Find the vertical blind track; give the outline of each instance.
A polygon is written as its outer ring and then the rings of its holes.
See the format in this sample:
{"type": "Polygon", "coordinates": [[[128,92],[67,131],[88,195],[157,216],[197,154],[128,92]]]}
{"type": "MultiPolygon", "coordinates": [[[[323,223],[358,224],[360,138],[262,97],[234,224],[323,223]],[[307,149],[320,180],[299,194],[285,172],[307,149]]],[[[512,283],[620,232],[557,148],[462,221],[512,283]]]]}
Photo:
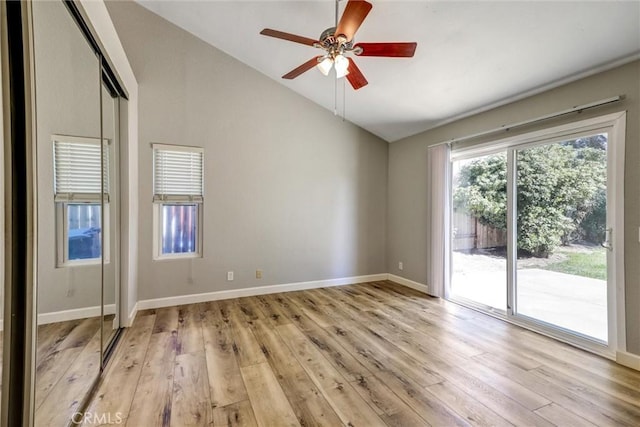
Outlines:
{"type": "Polygon", "coordinates": [[[604,99],[590,103],[577,106],[561,111],[532,119],[498,127],[493,129],[458,138],[453,138],[449,140],[440,142],[430,146],[435,146],[445,144],[453,144],[472,139],[497,133],[503,131],[509,131],[521,127],[556,118],[575,113],[580,113],[585,110],[591,109],[618,102],[624,99],[626,95],[619,95],[613,97],[604,99]]]}

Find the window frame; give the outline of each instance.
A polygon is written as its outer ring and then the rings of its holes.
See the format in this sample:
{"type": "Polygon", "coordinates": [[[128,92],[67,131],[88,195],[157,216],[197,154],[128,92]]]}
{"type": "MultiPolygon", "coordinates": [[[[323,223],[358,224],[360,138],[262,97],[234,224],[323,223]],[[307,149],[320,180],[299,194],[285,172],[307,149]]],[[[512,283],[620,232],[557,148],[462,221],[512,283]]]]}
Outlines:
{"type": "Polygon", "coordinates": [[[177,259],[185,259],[202,258],[203,254],[202,247],[203,234],[202,229],[203,207],[203,203],[187,202],[153,202],[153,252],[155,261],[159,261],[177,259]],[[172,253],[162,254],[162,235],[163,231],[162,222],[163,209],[165,205],[196,205],[196,229],[195,236],[196,242],[195,246],[196,250],[194,252],[172,253]]]}
{"type": "MultiPolygon", "coordinates": [[[[80,194],[76,196],[69,196],[57,200],[55,180],[57,166],[54,153],[53,159],[54,195],[55,227],[56,268],[91,266],[110,263],[110,218],[109,191],[111,184],[110,162],[112,155],[112,149],[111,140],[103,138],[102,143],[107,146],[104,152],[108,156],[105,166],[107,177],[107,192],[101,195],[97,193],[96,197],[88,194],[80,194]],[[100,257],[73,260],[69,259],[69,251],[68,239],[69,235],[68,206],[77,204],[85,204],[102,206],[101,213],[103,217],[101,232],[101,238],[104,242],[100,257]]],[[[55,153],[55,142],[62,142],[100,145],[100,138],[84,137],[54,134],[51,138],[53,152],[55,153]]]]}
{"type": "Polygon", "coordinates": [[[100,202],[93,201],[73,200],[74,201],[55,202],[56,218],[56,231],[57,265],[58,268],[81,266],[100,265],[103,259],[105,264],[110,264],[110,245],[109,232],[104,232],[109,230],[109,204],[105,203],[102,212],[104,219],[104,230],[101,230],[101,238],[104,239],[104,253],[99,257],[83,259],[76,259],[72,260],[68,258],[68,231],[69,233],[67,210],[68,205],[86,204],[100,206],[100,202]]]}
{"type": "Polygon", "coordinates": [[[152,184],[153,199],[152,218],[153,236],[152,241],[153,249],[152,256],[154,261],[162,261],[201,258],[203,257],[203,234],[204,192],[204,148],[194,146],[151,143],[152,153],[152,157],[153,179],[152,184]],[[201,154],[202,158],[201,181],[202,195],[198,196],[188,195],[161,195],[155,194],[156,174],[156,150],[196,152],[201,154]],[[162,253],[163,219],[163,209],[165,205],[196,205],[196,212],[195,251],[191,252],[175,253],[162,253]]]}

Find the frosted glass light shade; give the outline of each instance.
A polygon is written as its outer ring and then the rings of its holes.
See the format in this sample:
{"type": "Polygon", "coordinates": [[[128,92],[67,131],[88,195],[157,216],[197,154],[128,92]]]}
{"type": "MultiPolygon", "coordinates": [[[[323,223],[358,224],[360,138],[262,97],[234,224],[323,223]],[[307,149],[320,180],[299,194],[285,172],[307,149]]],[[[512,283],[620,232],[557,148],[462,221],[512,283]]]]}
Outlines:
{"type": "Polygon", "coordinates": [[[337,78],[341,78],[348,74],[348,72],[349,62],[347,58],[342,55],[337,55],[334,60],[335,64],[336,76],[337,78]]]}
{"type": "Polygon", "coordinates": [[[327,56],[324,60],[318,63],[317,67],[323,75],[327,76],[329,73],[333,64],[333,61],[328,57],[327,56]]]}

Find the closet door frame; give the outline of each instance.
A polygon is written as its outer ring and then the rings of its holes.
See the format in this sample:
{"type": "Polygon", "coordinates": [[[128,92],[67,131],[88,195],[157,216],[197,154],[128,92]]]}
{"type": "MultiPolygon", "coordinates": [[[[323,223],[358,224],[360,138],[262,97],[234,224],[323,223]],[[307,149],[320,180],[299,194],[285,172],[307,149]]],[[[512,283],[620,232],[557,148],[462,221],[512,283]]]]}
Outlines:
{"type": "Polygon", "coordinates": [[[3,367],[1,422],[2,426],[30,426],[33,422],[34,408],[35,356],[36,323],[37,209],[35,162],[35,118],[33,106],[34,70],[32,55],[31,6],[29,2],[1,2],[0,6],[1,24],[2,83],[4,172],[5,242],[4,284],[3,367]]]}

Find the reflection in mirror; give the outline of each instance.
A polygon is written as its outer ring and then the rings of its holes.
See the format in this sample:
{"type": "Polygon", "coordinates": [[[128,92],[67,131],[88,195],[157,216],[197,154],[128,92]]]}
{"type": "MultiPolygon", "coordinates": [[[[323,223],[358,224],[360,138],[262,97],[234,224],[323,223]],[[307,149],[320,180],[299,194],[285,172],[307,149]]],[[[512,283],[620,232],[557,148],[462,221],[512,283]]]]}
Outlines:
{"type": "MultiPolygon", "coordinates": [[[[38,321],[35,394],[35,426],[66,426],[99,376],[101,360],[101,327],[102,237],[106,237],[103,247],[110,248],[109,233],[102,233],[102,223],[109,230],[109,212],[102,209],[101,185],[100,114],[100,65],[98,59],[62,2],[33,2],[37,155],[38,231],[37,254],[37,305],[38,321]]],[[[109,151],[105,150],[105,163],[109,164],[109,151]]],[[[104,180],[105,191],[109,188],[109,180],[104,180]]]]}
{"type": "Polygon", "coordinates": [[[118,240],[119,220],[119,179],[118,163],[119,153],[119,140],[118,135],[119,125],[117,119],[119,115],[117,97],[112,97],[110,92],[102,83],[102,124],[103,140],[107,147],[109,161],[105,171],[108,176],[109,192],[105,192],[103,201],[105,217],[109,219],[109,227],[107,228],[109,245],[105,247],[105,254],[103,295],[104,307],[103,330],[103,348],[105,351],[119,326],[119,320],[117,316],[116,303],[119,275],[118,252],[119,244],[118,240]]]}

